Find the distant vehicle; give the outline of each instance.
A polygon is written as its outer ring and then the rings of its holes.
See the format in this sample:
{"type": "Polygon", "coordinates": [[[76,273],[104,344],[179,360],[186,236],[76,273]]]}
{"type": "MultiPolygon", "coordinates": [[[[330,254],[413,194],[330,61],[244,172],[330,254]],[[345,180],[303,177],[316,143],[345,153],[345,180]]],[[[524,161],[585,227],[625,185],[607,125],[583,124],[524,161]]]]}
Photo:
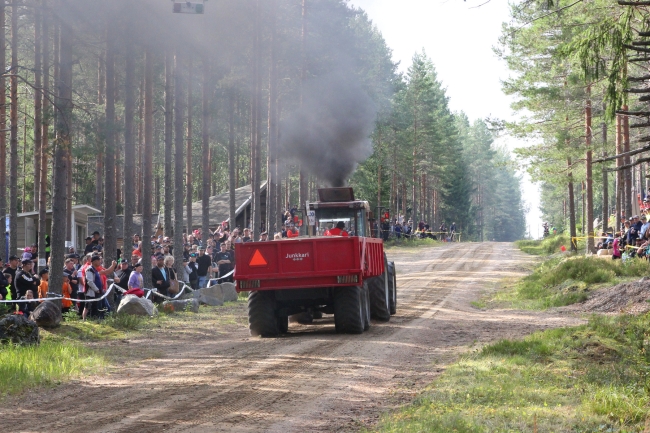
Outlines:
{"type": "Polygon", "coordinates": [[[205,9],[205,0],[191,1],[183,1],[173,0],[173,13],[198,14],[203,14],[205,9]]]}
{"type": "Polygon", "coordinates": [[[235,251],[237,263],[234,276],[238,292],[249,291],[248,308],[250,331],[253,336],[274,337],[288,331],[289,316],[300,313],[313,314],[333,314],[336,332],[359,334],[370,328],[370,317],[387,322],[396,311],[396,283],[394,263],[387,261],[383,248],[383,240],[370,237],[370,212],[368,202],[355,200],[352,188],[328,188],[319,190],[319,201],[306,204],[305,209],[309,224],[301,225],[301,237],[265,242],[238,244],[235,251]],[[334,228],[343,226],[347,235],[332,237],[331,233],[342,233],[334,228]]]}

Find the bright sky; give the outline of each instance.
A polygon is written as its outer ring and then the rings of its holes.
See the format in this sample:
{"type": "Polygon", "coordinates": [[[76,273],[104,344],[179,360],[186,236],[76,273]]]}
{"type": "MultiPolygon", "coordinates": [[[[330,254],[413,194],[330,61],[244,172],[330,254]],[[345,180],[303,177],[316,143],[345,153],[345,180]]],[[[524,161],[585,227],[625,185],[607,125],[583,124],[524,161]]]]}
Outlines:
{"type": "MultiPolygon", "coordinates": [[[[363,8],[382,34],[393,52],[394,61],[400,61],[400,70],[406,72],[415,53],[424,50],[435,66],[440,80],[447,89],[451,109],[457,111],[463,110],[472,119],[490,117],[509,120],[517,118],[510,108],[511,99],[502,93],[500,80],[508,77],[509,72],[504,63],[493,54],[492,47],[497,44],[503,22],[509,19],[508,1],[502,0],[466,0],[350,0],[351,4],[363,8]]],[[[539,194],[537,186],[530,183],[526,177],[523,187],[524,198],[530,210],[527,217],[528,229],[533,238],[541,234],[541,214],[539,210],[539,194]]],[[[499,145],[504,145],[511,149],[526,145],[510,137],[499,138],[499,145]]]]}

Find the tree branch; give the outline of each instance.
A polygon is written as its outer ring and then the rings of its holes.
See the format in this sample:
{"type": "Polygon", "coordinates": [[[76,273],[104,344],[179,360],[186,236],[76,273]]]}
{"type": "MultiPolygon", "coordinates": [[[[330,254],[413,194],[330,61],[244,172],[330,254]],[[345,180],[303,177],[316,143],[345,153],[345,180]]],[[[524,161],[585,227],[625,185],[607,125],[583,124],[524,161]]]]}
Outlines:
{"type": "MultiPolygon", "coordinates": [[[[628,81],[634,81],[634,82],[650,80],[650,75],[642,75],[644,76],[636,77],[628,77],[628,81]]],[[[650,41],[649,42],[650,44],[650,41]]]]}
{"type": "Polygon", "coordinates": [[[619,167],[606,169],[605,171],[612,172],[620,171],[626,169],[631,168],[642,163],[650,161],[650,158],[643,158],[638,160],[633,163],[619,167]]]}
{"type": "Polygon", "coordinates": [[[631,45],[626,44],[622,44],[622,45],[624,48],[632,50],[638,52],[646,53],[650,53],[650,49],[646,48],[643,48],[631,45]]]}
{"type": "MultiPolygon", "coordinates": [[[[648,145],[648,146],[627,152],[622,153],[617,155],[598,159],[592,160],[592,164],[605,162],[607,161],[611,161],[621,157],[634,155],[640,153],[647,151],[650,151],[650,145],[648,145]]],[[[647,138],[649,137],[644,137],[647,138]]]]}

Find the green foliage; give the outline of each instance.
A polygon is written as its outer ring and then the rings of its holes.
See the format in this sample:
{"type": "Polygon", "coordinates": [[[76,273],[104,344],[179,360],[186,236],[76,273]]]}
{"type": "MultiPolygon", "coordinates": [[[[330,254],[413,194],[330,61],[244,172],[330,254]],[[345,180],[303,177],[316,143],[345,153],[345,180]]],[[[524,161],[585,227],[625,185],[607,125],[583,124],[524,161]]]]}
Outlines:
{"type": "Polygon", "coordinates": [[[104,321],[104,325],[114,328],[118,330],[127,331],[134,331],[140,329],[144,322],[145,322],[146,318],[130,314],[120,314],[117,313],[113,314],[109,314],[104,321]]]}
{"type": "Polygon", "coordinates": [[[636,278],[648,275],[650,268],[648,261],[641,259],[632,259],[626,262],[609,258],[585,257],[565,257],[561,256],[549,259],[537,267],[531,275],[525,277],[507,290],[498,293],[488,302],[504,303],[521,308],[532,309],[544,309],[572,304],[586,300],[590,291],[605,284],[612,284],[627,278],[636,278]]]}
{"type": "Polygon", "coordinates": [[[467,240],[483,240],[512,241],[523,237],[525,230],[525,212],[521,198],[520,181],[507,151],[494,148],[494,136],[484,121],[478,120],[471,124],[464,113],[451,113],[444,87],[438,79],[434,65],[425,53],[417,53],[402,83],[396,83],[391,109],[379,114],[373,138],[374,154],[359,167],[350,182],[359,195],[371,201],[371,207],[391,205],[392,210],[416,221],[423,220],[436,229],[444,221],[448,226],[454,221],[467,240]],[[407,209],[403,209],[402,202],[396,204],[388,201],[395,188],[399,188],[398,195],[405,195],[407,209]],[[429,191],[424,199],[424,209],[420,209],[423,183],[429,191]],[[433,189],[437,198],[435,216],[432,201],[433,189]]]}
{"type": "Polygon", "coordinates": [[[529,254],[538,255],[548,255],[560,252],[561,250],[561,246],[565,246],[569,251],[570,247],[570,237],[563,235],[558,235],[554,236],[550,236],[541,240],[521,240],[516,242],[516,246],[521,250],[529,254]]]}
{"type": "Polygon", "coordinates": [[[453,365],[411,404],[384,418],[376,430],[380,432],[481,432],[538,431],[542,432],[563,431],[570,432],[644,432],[646,419],[650,416],[647,373],[650,363],[648,352],[648,330],[650,315],[638,316],[592,317],[586,325],[574,328],[558,329],[533,334],[519,341],[503,340],[467,355],[453,365]]]}
{"type": "Polygon", "coordinates": [[[23,390],[39,386],[54,385],[87,372],[95,373],[106,363],[102,357],[94,354],[91,350],[70,342],[50,341],[46,340],[37,346],[23,347],[10,345],[6,346],[0,346],[0,387],[1,395],[14,394],[23,390]]]}

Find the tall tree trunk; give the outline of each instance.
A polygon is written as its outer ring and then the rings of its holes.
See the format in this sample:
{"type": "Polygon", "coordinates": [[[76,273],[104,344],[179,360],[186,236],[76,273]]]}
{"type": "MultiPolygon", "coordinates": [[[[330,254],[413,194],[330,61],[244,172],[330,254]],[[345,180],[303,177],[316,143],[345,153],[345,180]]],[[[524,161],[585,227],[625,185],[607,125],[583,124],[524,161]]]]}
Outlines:
{"type": "MultiPolygon", "coordinates": [[[[202,186],[201,190],[202,200],[202,230],[203,236],[207,235],[209,231],[209,212],[210,184],[211,179],[210,160],[210,129],[211,125],[210,96],[210,64],[207,55],[203,60],[202,107],[202,186]]],[[[230,142],[229,144],[229,155],[230,153],[230,142]]],[[[229,113],[232,115],[232,111],[229,113]]]]}
{"type": "MultiPolygon", "coordinates": [[[[616,222],[615,233],[622,229],[622,214],[624,211],[624,175],[622,170],[619,168],[623,166],[623,157],[618,157],[616,160],[616,166],[618,170],[616,172],[616,222]]],[[[615,137],[616,155],[623,153],[622,134],[622,128],[621,115],[616,115],[616,126],[615,137]]]]}
{"type": "Polygon", "coordinates": [[[570,156],[567,160],[567,165],[569,170],[568,177],[568,191],[569,209],[570,227],[571,247],[571,251],[577,252],[577,241],[574,239],[577,237],[576,228],[576,223],[575,204],[574,193],[573,176],[571,168],[572,165],[570,156]]]}
{"type": "MultiPolygon", "coordinates": [[[[67,190],[65,186],[68,160],[66,156],[71,145],[71,135],[70,126],[72,122],[72,75],[73,63],[72,46],[73,36],[71,27],[63,21],[59,21],[60,31],[59,29],[58,52],[59,52],[57,82],[57,105],[58,113],[56,123],[56,136],[54,158],[53,178],[52,182],[53,188],[52,208],[51,263],[59,265],[64,262],[65,250],[65,237],[67,190]]],[[[61,272],[52,272],[49,281],[49,291],[56,294],[61,294],[63,284],[61,272]]]]}
{"type": "MultiPolygon", "coordinates": [[[[602,202],[602,206],[603,232],[607,232],[609,228],[608,225],[609,221],[609,194],[608,173],[606,169],[606,164],[602,164],[602,173],[603,179],[602,196],[603,194],[602,202]]],[[[607,157],[607,125],[605,121],[601,121],[601,132],[602,136],[603,148],[602,157],[607,157]]],[[[606,110],[606,106],[603,102],[603,112],[607,111],[606,110]]]]}
{"type": "Polygon", "coordinates": [[[41,39],[43,2],[41,1],[35,5],[34,12],[34,130],[33,134],[34,144],[34,179],[33,196],[34,210],[38,210],[40,201],[40,181],[41,159],[40,155],[42,143],[42,100],[43,96],[42,89],[41,39]]]}
{"type": "Polygon", "coordinates": [[[10,98],[11,102],[10,111],[10,154],[11,158],[10,165],[10,246],[9,250],[10,254],[17,254],[17,225],[18,169],[19,165],[18,154],[18,52],[18,40],[19,36],[18,27],[18,1],[13,1],[12,6],[11,29],[11,64],[10,87],[10,98]]]}
{"type": "Polygon", "coordinates": [[[586,204],[587,250],[588,253],[594,253],[594,227],[593,223],[594,219],[593,204],[593,189],[592,166],[592,117],[591,94],[591,87],[590,83],[587,87],[587,98],[585,110],[585,115],[586,153],[586,204]]]}
{"type": "Polygon", "coordinates": [[[144,136],[144,96],[145,88],[144,73],[140,84],[139,113],[138,136],[138,141],[136,153],[137,153],[137,163],[136,167],[137,175],[136,184],[137,182],[136,193],[136,213],[141,215],[143,211],[143,158],[144,136]]]}
{"type": "Polygon", "coordinates": [[[271,39],[270,44],[269,83],[268,128],[267,168],[266,230],[271,233],[277,231],[277,225],[278,218],[276,205],[277,201],[278,187],[277,168],[277,100],[278,96],[277,81],[276,47],[277,41],[277,0],[270,0],[270,6],[271,10],[270,23],[271,27],[270,32],[271,39]]]}
{"type": "Polygon", "coordinates": [[[229,223],[231,228],[234,228],[236,223],[236,213],[235,190],[237,186],[236,183],[236,164],[235,129],[235,122],[234,118],[235,110],[235,90],[232,86],[229,90],[229,116],[228,120],[229,124],[228,158],[229,201],[229,223]]]}
{"type": "MultiPolygon", "coordinates": [[[[625,182],[625,212],[628,219],[632,216],[632,204],[634,199],[632,196],[632,168],[628,168],[624,170],[625,182]]],[[[629,127],[629,120],[628,116],[623,116],[622,122],[623,140],[623,152],[630,152],[629,127]]],[[[624,156],[624,164],[628,166],[631,162],[631,159],[629,155],[624,156]]],[[[627,112],[628,106],[624,105],[622,109],[627,112]]]]}
{"type": "MultiPolygon", "coordinates": [[[[193,196],[192,173],[192,110],[193,106],[192,89],[192,59],[191,53],[188,62],[188,69],[189,73],[188,80],[187,109],[187,138],[186,161],[186,205],[187,227],[187,234],[192,233],[192,206],[193,196]]],[[[203,232],[202,234],[204,241],[207,240],[208,232],[203,232]]]]}
{"type": "MultiPolygon", "coordinates": [[[[0,230],[0,255],[5,256],[8,249],[6,243],[5,233],[7,209],[6,194],[7,190],[6,177],[6,168],[7,164],[6,155],[6,79],[4,74],[0,74],[0,230]]],[[[4,31],[0,31],[0,71],[6,71],[6,39],[4,31]]],[[[6,21],[6,9],[4,1],[0,1],[0,28],[4,29],[6,21]]]]}
{"type": "Polygon", "coordinates": [[[47,0],[43,0],[42,3],[44,13],[42,23],[42,41],[41,45],[42,49],[42,67],[43,73],[42,82],[43,88],[41,93],[42,97],[42,124],[38,126],[41,128],[41,140],[42,138],[40,157],[41,157],[39,174],[40,178],[39,197],[39,221],[38,225],[39,229],[38,247],[39,259],[46,259],[47,253],[46,248],[46,221],[48,174],[49,148],[49,89],[50,73],[49,75],[50,61],[50,45],[49,30],[50,16],[47,0]]]}
{"type": "MultiPolygon", "coordinates": [[[[100,121],[97,126],[97,144],[96,164],[95,177],[95,207],[103,212],[104,206],[104,142],[102,138],[105,125],[100,121]]],[[[97,103],[99,107],[105,104],[105,87],[106,83],[105,78],[105,56],[101,55],[100,54],[98,62],[98,82],[97,103]]]]}
{"type": "Polygon", "coordinates": [[[172,89],[173,73],[173,54],[169,49],[166,54],[165,65],[165,121],[164,130],[165,132],[164,141],[164,230],[165,236],[170,236],[172,231],[173,194],[174,192],[172,178],[172,172],[173,118],[173,93],[172,89]]]}
{"type": "Polygon", "coordinates": [[[262,85],[261,64],[261,0],[257,0],[256,9],[256,49],[255,86],[255,114],[256,118],[255,123],[255,154],[255,173],[253,187],[252,186],[253,196],[252,233],[253,239],[259,239],[261,231],[262,216],[261,209],[261,195],[260,191],[261,175],[261,143],[262,139],[261,126],[261,89],[262,85]]]}
{"type": "Polygon", "coordinates": [[[417,203],[417,166],[418,144],[418,130],[417,113],[415,113],[413,127],[414,141],[414,145],[412,157],[413,157],[412,172],[412,195],[411,199],[412,203],[412,211],[411,215],[413,222],[414,227],[412,227],[415,232],[415,227],[418,223],[417,212],[418,212],[417,203]]]}
{"type": "Polygon", "coordinates": [[[143,272],[144,287],[152,287],[151,274],[151,245],[150,241],[152,225],[152,190],[153,156],[154,151],[153,140],[153,100],[154,98],[153,87],[154,76],[153,71],[153,57],[152,50],[147,48],[145,55],[144,73],[145,77],[144,102],[144,171],[143,199],[142,204],[143,208],[142,223],[142,258],[143,268],[148,271],[143,272]]]}
{"type": "Polygon", "coordinates": [[[67,192],[66,195],[66,240],[72,241],[72,185],[73,185],[72,178],[72,146],[69,146],[66,150],[67,167],[66,178],[67,178],[66,183],[67,192]]]}
{"type": "MultiPolygon", "coordinates": [[[[302,0],[302,18],[301,41],[301,61],[302,65],[301,70],[301,84],[300,105],[303,106],[304,88],[307,77],[306,39],[307,37],[307,6],[306,4],[307,0],[302,0]]],[[[304,206],[307,199],[307,180],[308,172],[307,174],[301,165],[299,165],[299,200],[298,207],[299,209],[304,206]]],[[[291,203],[287,203],[287,207],[291,208],[291,203]]],[[[341,185],[331,185],[334,186],[343,186],[341,185]]]]}
{"type": "Polygon", "coordinates": [[[185,109],[183,69],[183,48],[177,47],[175,58],[174,81],[174,94],[175,98],[174,117],[174,147],[175,151],[174,160],[174,222],[173,241],[177,248],[174,248],[173,253],[175,261],[175,267],[178,276],[182,268],[183,250],[183,208],[184,192],[183,177],[184,161],[183,157],[184,147],[184,123],[185,109]]]}
{"type": "MultiPolygon", "coordinates": [[[[116,82],[115,71],[115,58],[116,54],[115,41],[116,35],[114,26],[108,25],[106,52],[106,79],[105,128],[105,150],[104,177],[105,181],[104,214],[104,246],[103,250],[104,264],[106,268],[111,266],[112,261],[116,259],[117,246],[116,233],[116,198],[115,159],[116,137],[115,114],[115,86],[116,82]]],[[[113,309],[114,298],[109,295],[108,300],[113,309]]]]}
{"type": "MultiPolygon", "coordinates": [[[[123,236],[122,257],[126,260],[130,259],[132,252],[132,246],[131,237],[134,233],[133,215],[135,214],[135,197],[137,186],[135,168],[135,160],[136,156],[135,147],[134,121],[135,115],[135,99],[137,88],[135,81],[135,58],[134,47],[132,43],[126,43],[125,77],[124,124],[124,176],[125,182],[124,189],[123,236]]],[[[129,30],[133,29],[134,24],[130,18],[126,25],[129,30]]]]}

